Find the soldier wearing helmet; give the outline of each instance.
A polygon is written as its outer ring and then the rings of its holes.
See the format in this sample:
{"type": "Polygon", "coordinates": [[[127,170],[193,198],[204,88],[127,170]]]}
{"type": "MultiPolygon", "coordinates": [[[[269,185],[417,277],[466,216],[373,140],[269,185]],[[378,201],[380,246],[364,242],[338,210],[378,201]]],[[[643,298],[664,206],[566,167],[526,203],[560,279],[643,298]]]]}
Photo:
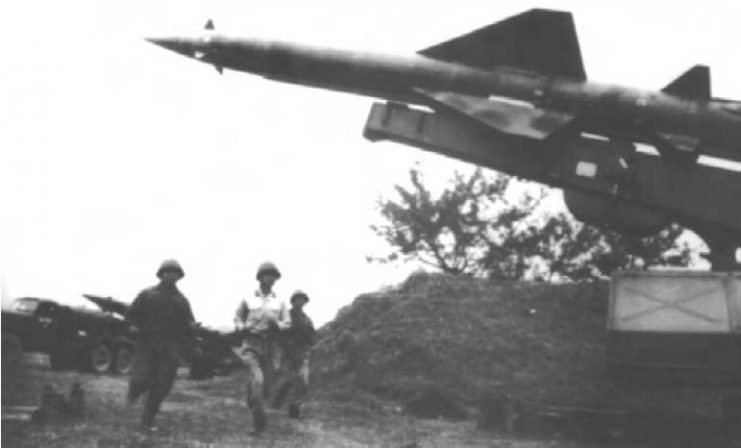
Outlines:
{"type": "Polygon", "coordinates": [[[284,354],[284,367],[285,377],[284,381],[278,389],[274,403],[275,407],[280,407],[286,396],[290,396],[288,414],[290,418],[300,418],[302,405],[304,400],[308,394],[309,382],[309,360],[310,352],[315,340],[315,329],[312,321],[303,310],[304,306],[309,302],[309,297],[303,290],[297,290],[292,295],[290,301],[292,306],[289,312],[291,326],[283,331],[280,339],[284,354]]]}
{"type": "Polygon", "coordinates": [[[138,330],[135,351],[135,357],[129,384],[128,399],[130,404],[135,403],[141,395],[148,394],[141,419],[141,424],[144,430],[154,430],[154,419],[164,398],[168,395],[174,381],[181,351],[192,337],[192,331],[195,320],[188,301],[175,285],[184,275],[184,271],[176,260],[165,260],[157,271],[157,276],[160,280],[159,284],[141,291],[130,307],[127,318],[138,330]]]}
{"type": "Polygon", "coordinates": [[[235,351],[247,368],[248,381],[247,394],[247,405],[252,410],[254,432],[258,434],[264,430],[267,422],[265,411],[265,397],[270,390],[275,377],[281,369],[281,353],[277,341],[279,331],[289,326],[287,307],[284,302],[277,297],[273,290],[273,285],[282,276],[274,263],[267,261],[258,266],[256,277],[260,285],[255,292],[241,301],[235,317],[235,325],[243,340],[242,345],[235,351]]]}

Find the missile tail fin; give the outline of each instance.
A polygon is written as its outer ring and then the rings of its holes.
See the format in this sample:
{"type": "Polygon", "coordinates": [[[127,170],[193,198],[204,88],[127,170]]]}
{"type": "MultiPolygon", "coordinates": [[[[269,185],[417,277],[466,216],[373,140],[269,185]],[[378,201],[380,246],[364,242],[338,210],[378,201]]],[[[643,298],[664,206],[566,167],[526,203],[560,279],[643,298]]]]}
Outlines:
{"type": "Polygon", "coordinates": [[[695,65],[680,76],[664,88],[663,87],[662,92],[685,97],[699,99],[711,99],[711,88],[709,67],[702,65],[695,65]]]}
{"type": "Polygon", "coordinates": [[[417,52],[424,56],[443,61],[461,63],[480,68],[489,69],[499,65],[581,80],[586,79],[576,32],[572,16],[567,12],[538,9],[533,9],[464,35],[417,52]]]}

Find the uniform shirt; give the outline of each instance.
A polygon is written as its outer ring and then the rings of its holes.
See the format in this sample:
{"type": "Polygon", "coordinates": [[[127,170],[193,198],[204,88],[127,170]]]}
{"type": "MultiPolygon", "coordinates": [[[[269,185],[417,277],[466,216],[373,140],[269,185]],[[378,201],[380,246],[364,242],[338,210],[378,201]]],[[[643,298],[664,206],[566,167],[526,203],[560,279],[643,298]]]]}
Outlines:
{"type": "Polygon", "coordinates": [[[258,289],[253,296],[243,299],[237,311],[235,319],[240,327],[253,333],[264,334],[275,324],[280,329],[286,328],[291,324],[288,320],[287,308],[284,302],[277,297],[273,291],[265,295],[258,289]]]}
{"type": "Polygon", "coordinates": [[[283,332],[283,337],[284,345],[290,349],[308,349],[314,344],[315,334],[314,326],[312,321],[306,313],[301,309],[293,308],[289,310],[290,320],[290,327],[283,332]]]}
{"type": "Polygon", "coordinates": [[[185,341],[190,335],[192,326],[195,320],[188,301],[175,285],[162,283],[141,291],[132,304],[127,315],[127,319],[139,328],[140,336],[146,339],[181,342],[185,341]]]}

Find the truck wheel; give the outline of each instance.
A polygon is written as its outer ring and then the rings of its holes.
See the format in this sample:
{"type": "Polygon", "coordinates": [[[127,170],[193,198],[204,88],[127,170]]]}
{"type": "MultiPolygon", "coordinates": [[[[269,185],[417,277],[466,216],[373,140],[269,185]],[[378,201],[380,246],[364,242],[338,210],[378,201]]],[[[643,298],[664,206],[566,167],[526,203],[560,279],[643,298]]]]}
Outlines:
{"type": "Polygon", "coordinates": [[[2,335],[2,368],[12,367],[18,364],[22,357],[22,348],[19,339],[14,336],[6,334],[7,335],[2,335]]]}
{"type": "Polygon", "coordinates": [[[115,362],[113,368],[116,373],[125,375],[129,374],[132,368],[133,364],[134,355],[133,350],[130,346],[124,345],[118,347],[115,353],[115,362]]]}
{"type": "Polygon", "coordinates": [[[113,354],[110,348],[101,342],[93,348],[88,354],[89,364],[93,372],[98,373],[105,373],[111,371],[114,363],[114,359],[113,354]]]}

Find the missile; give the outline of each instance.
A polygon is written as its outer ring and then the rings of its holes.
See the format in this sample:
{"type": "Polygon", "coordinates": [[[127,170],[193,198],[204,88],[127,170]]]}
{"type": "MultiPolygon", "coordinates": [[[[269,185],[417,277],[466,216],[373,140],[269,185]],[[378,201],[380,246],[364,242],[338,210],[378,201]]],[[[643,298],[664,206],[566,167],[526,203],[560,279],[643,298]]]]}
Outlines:
{"type": "Polygon", "coordinates": [[[702,154],[741,162],[741,102],[711,97],[709,67],[696,65],[660,90],[651,91],[587,81],[572,16],[568,12],[534,9],[404,57],[316,47],[293,43],[227,36],[214,31],[211,21],[204,34],[191,37],[160,37],[147,39],[154,44],[214,66],[220,72],[227,69],[251,73],[273,80],[387,99],[396,102],[423,105],[437,111],[459,115],[496,132],[544,142],[573,134],[590,133],[618,140],[645,143],[655,146],[668,162],[691,164],[702,154]]]}
{"type": "Polygon", "coordinates": [[[130,307],[130,305],[112,298],[113,297],[107,297],[91,294],[82,294],[84,297],[98,306],[105,312],[110,312],[118,314],[122,317],[126,315],[130,307]]]}

